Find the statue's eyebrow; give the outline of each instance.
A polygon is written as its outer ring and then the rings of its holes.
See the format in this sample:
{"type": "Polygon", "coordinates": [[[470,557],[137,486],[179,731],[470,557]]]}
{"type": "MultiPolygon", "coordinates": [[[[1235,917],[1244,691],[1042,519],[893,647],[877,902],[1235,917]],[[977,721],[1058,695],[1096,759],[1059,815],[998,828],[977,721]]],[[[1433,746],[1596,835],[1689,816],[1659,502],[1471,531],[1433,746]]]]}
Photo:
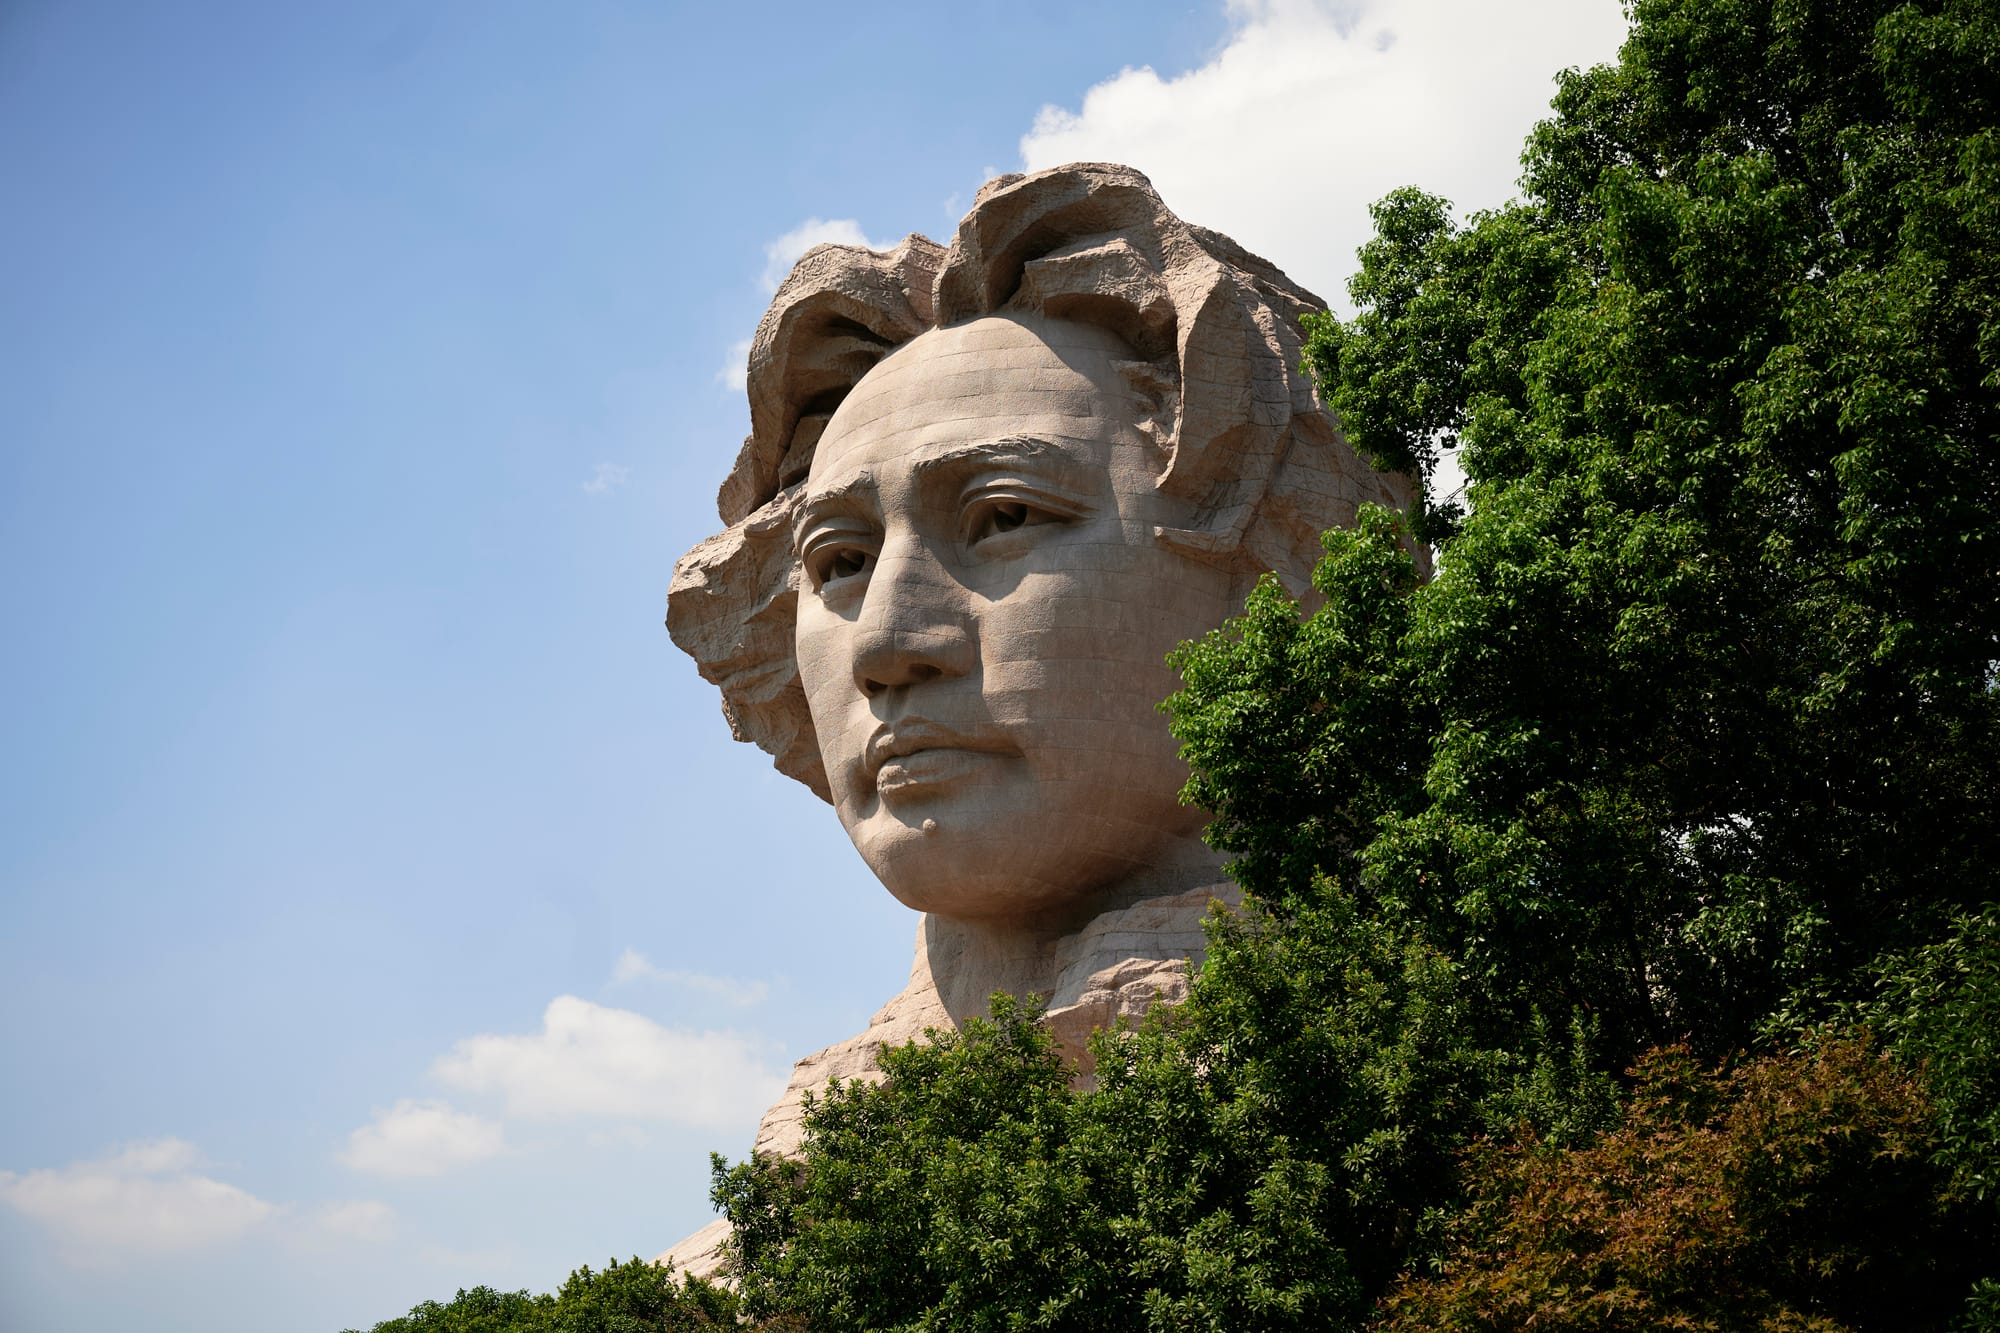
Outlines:
{"type": "Polygon", "coordinates": [[[1086,460],[1072,448],[1038,437],[1011,435],[988,440],[977,441],[929,455],[912,464],[912,472],[921,480],[939,471],[962,469],[967,463],[1033,461],[1052,461],[1080,466],[1086,465],[1086,460]]]}
{"type": "Polygon", "coordinates": [[[804,512],[829,505],[842,506],[850,505],[862,496],[872,494],[877,488],[876,478],[872,470],[863,470],[846,479],[823,488],[809,491],[801,501],[800,510],[804,512]]]}
{"type": "Polygon", "coordinates": [[[864,470],[844,480],[804,495],[792,514],[791,525],[795,550],[810,524],[831,513],[859,514],[869,509],[869,499],[877,490],[877,480],[872,470],[864,470]]]}

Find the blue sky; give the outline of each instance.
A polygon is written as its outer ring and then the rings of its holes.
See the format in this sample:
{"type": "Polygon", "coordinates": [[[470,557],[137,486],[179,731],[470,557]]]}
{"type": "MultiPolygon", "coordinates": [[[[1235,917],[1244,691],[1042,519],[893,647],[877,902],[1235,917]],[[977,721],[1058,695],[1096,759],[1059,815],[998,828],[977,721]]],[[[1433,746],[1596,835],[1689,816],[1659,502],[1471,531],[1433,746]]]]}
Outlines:
{"type": "Polygon", "coordinates": [[[706,1221],[707,1150],[738,1155],[791,1059],[858,1030],[905,976],[915,920],[872,881],[825,806],[728,736],[714,697],[660,628],[672,560],[715,527],[713,493],[748,424],[735,370],[773,278],[813,238],[948,237],[985,175],[1085,157],[1131,161],[1190,219],[1227,231],[1336,300],[1379,194],[1415,182],[1476,208],[1508,197],[1518,145],[1562,66],[1610,58],[1622,28],[1615,0],[1412,0],[825,5],[356,3],[125,5],[19,0],[0,10],[0,591],[0,1069],[0,1324],[11,1330],[341,1330],[473,1284],[550,1289],[576,1264],[658,1251],[706,1221]]]}

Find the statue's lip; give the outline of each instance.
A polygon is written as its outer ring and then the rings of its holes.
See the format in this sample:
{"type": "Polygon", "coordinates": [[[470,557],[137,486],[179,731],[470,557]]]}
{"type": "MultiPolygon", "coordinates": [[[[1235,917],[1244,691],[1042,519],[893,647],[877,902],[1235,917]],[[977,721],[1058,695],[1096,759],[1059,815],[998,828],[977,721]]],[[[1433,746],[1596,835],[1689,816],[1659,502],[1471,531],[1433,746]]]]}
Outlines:
{"type": "Polygon", "coordinates": [[[966,732],[925,718],[906,718],[877,728],[868,741],[865,752],[865,766],[871,778],[891,760],[933,750],[953,750],[992,753],[1011,753],[1018,749],[997,729],[985,724],[966,732]]]}

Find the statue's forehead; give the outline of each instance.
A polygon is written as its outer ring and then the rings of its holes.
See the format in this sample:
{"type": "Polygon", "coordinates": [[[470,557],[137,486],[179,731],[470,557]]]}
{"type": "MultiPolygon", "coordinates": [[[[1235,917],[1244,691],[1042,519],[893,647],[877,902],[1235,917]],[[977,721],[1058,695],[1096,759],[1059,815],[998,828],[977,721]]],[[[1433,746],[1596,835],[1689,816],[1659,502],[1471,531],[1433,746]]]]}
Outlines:
{"type": "Polygon", "coordinates": [[[1057,355],[1093,351],[1112,356],[1133,355],[1115,333],[1098,325],[1023,311],[989,315],[938,328],[930,329],[898,347],[884,360],[883,365],[934,355],[962,352],[1004,354],[1011,349],[1034,347],[1057,355]]]}
{"type": "Polygon", "coordinates": [[[1136,396],[1114,367],[1128,353],[1115,335],[1092,326],[1061,320],[990,317],[926,333],[902,347],[870,371],[840,405],[818,447],[812,473],[820,477],[844,455],[877,441],[945,439],[988,432],[1046,431],[1061,436],[1100,436],[1110,427],[1137,419],[1136,396]]]}

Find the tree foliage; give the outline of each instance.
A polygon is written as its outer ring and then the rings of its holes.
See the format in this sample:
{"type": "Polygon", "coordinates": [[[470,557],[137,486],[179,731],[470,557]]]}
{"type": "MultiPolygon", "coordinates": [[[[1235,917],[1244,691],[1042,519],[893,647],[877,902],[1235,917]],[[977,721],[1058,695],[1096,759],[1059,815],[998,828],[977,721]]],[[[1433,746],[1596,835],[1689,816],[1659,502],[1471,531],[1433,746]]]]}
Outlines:
{"type": "Polygon", "coordinates": [[[693,1333],[702,1329],[735,1327],[736,1301],[731,1291],[686,1275],[677,1279],[670,1266],[654,1266],[635,1257],[625,1264],[612,1259],[603,1270],[594,1272],[587,1264],[572,1272],[557,1294],[502,1293],[485,1286],[459,1291],[451,1302],[424,1301],[404,1316],[374,1324],[368,1333],[693,1333]]]}
{"type": "MultiPolygon", "coordinates": [[[[1455,226],[1443,201],[1406,189],[1384,200],[1354,288],[1358,317],[1316,320],[1308,359],[1356,443],[1385,461],[1420,463],[1458,447],[1477,511],[1443,542],[1441,575],[1397,613],[1340,608],[1342,621],[1399,614],[1408,628],[1325,683],[1321,707],[1288,710],[1308,756],[1380,746],[1372,768],[1336,759],[1336,773],[1368,782],[1327,795],[1229,779],[1230,754],[1256,725],[1231,726],[1232,674],[1259,669],[1225,641],[1177,704],[1207,778],[1197,786],[1250,877],[1297,883],[1300,864],[1337,866],[1387,911],[1418,918],[1513,1008],[1586,1006],[1624,1052],[1689,1034],[1711,1057],[1864,991],[1878,952],[1935,938],[1956,913],[1994,897],[2000,833],[2000,237],[2000,33],[1992,5],[1647,1],[1617,65],[1564,76],[1553,116],[1529,141],[1524,203],[1455,226]]],[[[1316,629],[1300,629],[1297,669],[1310,672],[1316,629]]]]}
{"type": "Polygon", "coordinates": [[[1450,1258],[1438,1275],[1406,1278],[1387,1298],[1379,1333],[1533,1329],[1548,1333],[1753,1330],[1837,1333],[1854,1328],[1938,1328],[1958,1310],[1979,1258],[1999,1240],[1993,1227],[1967,1228],[1935,1158],[1936,1122],[1916,1076],[1877,1051],[1866,1035],[1832,1035],[1807,1052],[1752,1060],[1727,1071],[1708,1071],[1685,1045],[1653,1051],[1640,1062],[1624,1121],[1590,1145],[1552,1152],[1533,1142],[1480,1143],[1469,1156],[1470,1204],[1450,1225],[1450,1258]]]}
{"type": "Polygon", "coordinates": [[[1943,940],[1883,959],[1881,992],[1859,1011],[1887,1032],[1904,1054],[1922,1068],[1938,1114],[1939,1161],[1952,1171],[1954,1188],[1959,1193],[2000,1206],[2000,908],[1989,904],[1981,913],[1964,915],[1943,940]]]}
{"type": "Polygon", "coordinates": [[[1480,1045],[1458,968],[1434,949],[1373,918],[1327,885],[1283,930],[1257,912],[1214,922],[1209,967],[1185,1005],[1096,1044],[1097,1090],[1077,1095],[1033,1008],[996,995],[994,1020],[883,1053],[884,1081],[835,1087],[807,1108],[801,1157],[716,1164],[715,1200],[732,1221],[745,1310],[754,1317],[791,1312],[816,1330],[1321,1328],[1353,1326],[1402,1264],[1432,1205],[1456,1191],[1457,1153],[1471,1126],[1497,1129],[1540,1119],[1560,1138],[1609,1121],[1611,1088],[1564,1048],[1531,1060],[1480,1045]]]}
{"type": "Polygon", "coordinates": [[[745,1310],[754,1316],[796,1312],[815,1330],[1116,1326],[1114,1312],[1104,1307],[1117,1275],[1104,1271],[1114,1204],[1100,1194],[1099,1154],[1073,1115],[1067,1073],[1035,1011],[1000,996],[991,1021],[884,1053],[885,1083],[834,1087],[806,1109],[807,1143],[800,1162],[759,1157],[732,1169],[717,1159],[716,1200],[735,1224],[745,1310]]]}

